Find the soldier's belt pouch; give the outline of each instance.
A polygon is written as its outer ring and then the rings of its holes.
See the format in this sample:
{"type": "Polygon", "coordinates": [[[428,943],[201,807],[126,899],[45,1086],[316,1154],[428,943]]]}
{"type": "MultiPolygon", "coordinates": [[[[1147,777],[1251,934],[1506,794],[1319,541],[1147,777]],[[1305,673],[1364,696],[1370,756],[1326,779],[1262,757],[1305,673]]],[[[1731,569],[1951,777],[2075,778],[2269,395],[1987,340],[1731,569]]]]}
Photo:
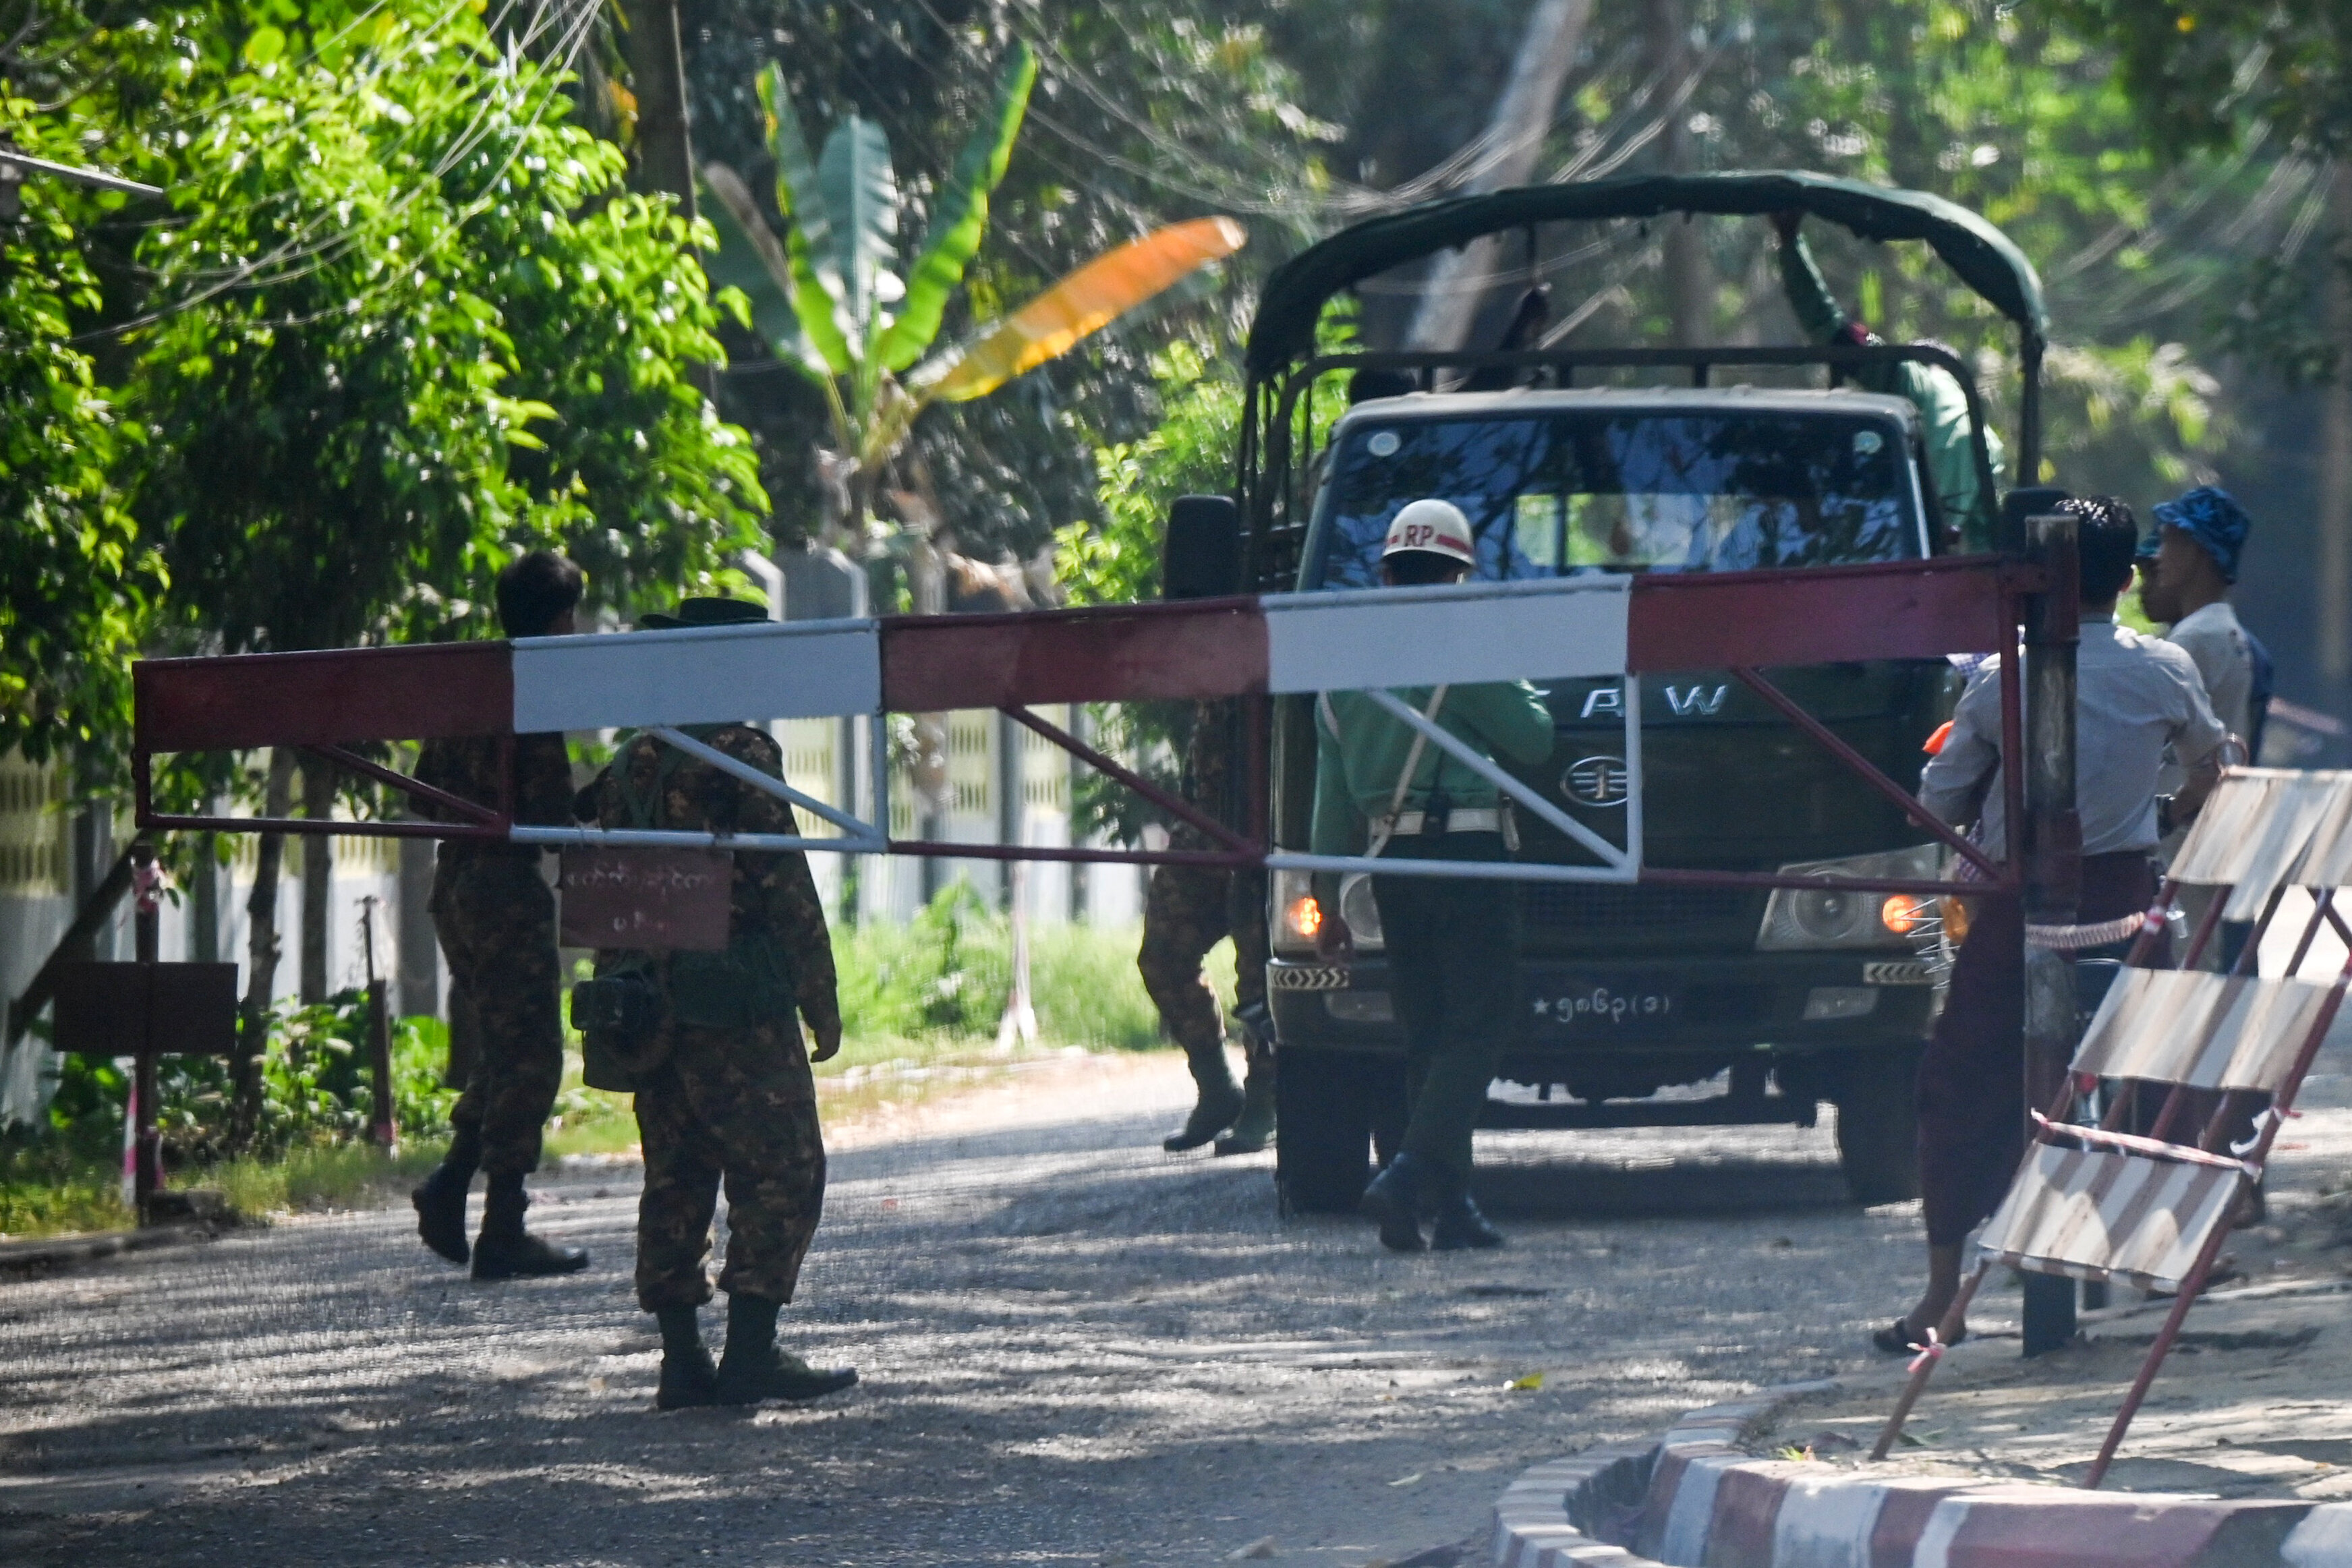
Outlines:
{"type": "Polygon", "coordinates": [[[589,1087],[625,1093],[637,1088],[637,1077],[659,1065],[662,996],[657,978],[648,967],[614,971],[573,985],[569,1012],[572,1026],[583,1033],[583,1079],[589,1087]]]}
{"type": "Polygon", "coordinates": [[[668,977],[673,1015],[682,1026],[717,1029],[749,1029],[789,1018],[794,1004],[794,988],[772,941],[761,933],[739,937],[723,952],[678,952],[670,956],[668,977]]]}

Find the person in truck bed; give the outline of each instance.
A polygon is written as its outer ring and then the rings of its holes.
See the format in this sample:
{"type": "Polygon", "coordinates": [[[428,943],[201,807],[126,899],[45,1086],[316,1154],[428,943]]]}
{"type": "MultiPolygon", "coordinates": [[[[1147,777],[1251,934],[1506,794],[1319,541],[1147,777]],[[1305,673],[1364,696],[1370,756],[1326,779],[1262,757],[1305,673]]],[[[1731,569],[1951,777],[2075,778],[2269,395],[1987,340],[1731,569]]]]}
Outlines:
{"type": "MultiPolygon", "coordinates": [[[[1973,423],[1963,389],[1948,371],[1936,366],[1908,361],[1865,367],[1854,372],[1853,381],[1871,392],[1904,396],[1919,408],[1927,465],[1947,526],[1958,529],[1962,548],[1971,550],[1990,549],[1994,498],[1985,492],[1972,446],[1973,423]]],[[[1792,210],[1773,214],[1784,292],[1801,329],[1811,340],[1826,345],[1873,346],[1885,342],[1864,324],[1848,316],[1827,287],[1801,233],[1803,214],[1792,210]]],[[[1999,435],[1989,428],[1984,433],[1990,466],[1998,473],[2004,455],[1999,435]]]]}

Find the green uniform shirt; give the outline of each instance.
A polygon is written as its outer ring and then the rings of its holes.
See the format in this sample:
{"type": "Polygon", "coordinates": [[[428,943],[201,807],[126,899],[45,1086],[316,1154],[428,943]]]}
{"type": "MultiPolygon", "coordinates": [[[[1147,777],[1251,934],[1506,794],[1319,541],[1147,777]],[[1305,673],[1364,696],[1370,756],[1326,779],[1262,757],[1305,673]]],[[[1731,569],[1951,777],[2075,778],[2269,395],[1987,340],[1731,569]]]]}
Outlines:
{"type": "MultiPolygon", "coordinates": [[[[1361,852],[1368,822],[1386,814],[1416,732],[1360,692],[1332,692],[1317,699],[1317,787],[1311,830],[1311,853],[1347,854],[1361,852]]],[[[1531,685],[1522,680],[1450,686],[1436,719],[1439,726],[1483,754],[1532,766],[1548,758],[1555,740],[1550,715],[1542,698],[1531,685]]],[[[1420,810],[1441,783],[1454,809],[1494,809],[1499,797],[1496,786],[1433,743],[1423,744],[1401,810],[1420,810]]],[[[1433,687],[1398,688],[1391,695],[1427,714],[1433,687]]]]}
{"type": "MultiPolygon", "coordinates": [[[[1927,465],[1947,518],[1958,525],[1966,550],[1990,549],[1995,498],[1983,494],[1970,439],[1971,423],[1965,393],[1947,371],[1907,361],[1892,366],[1872,366],[1857,372],[1853,379],[1868,391],[1906,397],[1921,413],[1927,465]]],[[[1838,340],[1853,323],[1830,292],[1801,234],[1780,250],[1784,291],[1803,331],[1823,345],[1838,340]]],[[[1997,433],[1984,432],[1990,465],[1997,474],[2003,464],[2003,447],[1997,433]]]]}

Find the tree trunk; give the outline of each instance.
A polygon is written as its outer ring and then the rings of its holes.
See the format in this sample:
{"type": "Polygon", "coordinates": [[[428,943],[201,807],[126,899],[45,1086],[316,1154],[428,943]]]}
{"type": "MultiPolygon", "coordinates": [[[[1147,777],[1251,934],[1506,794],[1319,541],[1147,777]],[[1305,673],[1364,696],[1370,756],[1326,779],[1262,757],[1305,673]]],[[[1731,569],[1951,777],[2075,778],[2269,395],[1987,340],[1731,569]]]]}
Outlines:
{"type": "MultiPolygon", "coordinates": [[[[1484,193],[1527,183],[1532,176],[1554,117],[1558,100],[1591,12],[1591,0],[1539,0],[1529,16],[1510,78],[1484,134],[1485,156],[1461,188],[1467,193],[1484,193]]],[[[1499,236],[1486,236],[1459,250],[1442,254],[1433,266],[1407,337],[1409,347],[1446,351],[1463,347],[1504,253],[1499,236]]]]}
{"type": "Polygon", "coordinates": [[[627,6],[629,58],[637,110],[635,131],[640,187],[646,191],[667,193],[677,198],[679,214],[690,221],[696,214],[694,165],[687,109],[686,88],[677,0],[631,0],[627,6]]]}
{"type": "MultiPolygon", "coordinates": [[[[302,897],[299,996],[305,1006],[324,1002],[329,992],[329,951],[331,908],[332,857],[331,840],[322,835],[305,835],[301,858],[302,897]]],[[[335,790],[332,766],[319,758],[304,758],[300,763],[304,817],[316,820],[331,816],[335,790]]]]}
{"type": "Polygon", "coordinates": [[[2319,539],[2316,587],[2317,664],[2334,699],[2340,700],[2345,684],[2352,675],[2352,164],[2339,161],[2331,193],[2334,239],[2324,285],[2324,319],[2326,340],[2336,347],[2339,358],[2321,397],[2321,444],[2316,501],[2319,539]]]}
{"type": "MultiPolygon", "coordinates": [[[[915,715],[912,726],[916,752],[912,771],[920,837],[936,841],[946,839],[950,796],[948,724],[945,714],[915,715]]],[[[915,614],[941,614],[947,611],[946,566],[941,548],[926,532],[907,552],[911,609],[915,614]]],[[[921,862],[921,893],[926,904],[944,887],[946,866],[937,856],[925,856],[921,862]]]]}
{"type": "MultiPolygon", "coordinates": [[[[248,931],[247,987],[240,1014],[236,1056],[232,1066],[233,1104],[230,1139],[233,1154],[247,1148],[258,1128],[261,1102],[261,1062],[267,1050],[268,1023],[280,950],[277,926],[278,894],[285,841],[283,834],[268,833],[259,838],[254,883],[247,902],[248,931]]],[[[279,819],[290,815],[295,752],[279,747],[271,751],[262,814],[279,819]]]]}
{"type": "MultiPolygon", "coordinates": [[[[1663,275],[1669,318],[1675,343],[1685,348],[1714,340],[1714,285],[1702,232],[1695,219],[1669,214],[1664,221],[1663,275]]],[[[1684,0],[1651,0],[1646,20],[1651,63],[1667,97],[1666,123],[1660,141],[1663,168],[1670,173],[1687,172],[1691,166],[1687,103],[1677,102],[1678,89],[1696,67],[1684,0]]]]}

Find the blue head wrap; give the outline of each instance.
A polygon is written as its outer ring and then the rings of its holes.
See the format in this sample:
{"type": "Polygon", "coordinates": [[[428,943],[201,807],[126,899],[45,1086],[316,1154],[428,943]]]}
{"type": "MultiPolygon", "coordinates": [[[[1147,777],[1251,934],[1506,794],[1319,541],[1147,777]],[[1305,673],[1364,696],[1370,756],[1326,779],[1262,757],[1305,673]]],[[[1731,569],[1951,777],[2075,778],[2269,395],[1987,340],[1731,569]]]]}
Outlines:
{"type": "Polygon", "coordinates": [[[2228,493],[2215,486],[2197,486],[2175,500],[2156,505],[2152,515],[2160,527],[2176,528],[2189,534],[2214,560],[2228,582],[2237,581],[2240,555],[2251,528],[2251,519],[2228,493]]]}

